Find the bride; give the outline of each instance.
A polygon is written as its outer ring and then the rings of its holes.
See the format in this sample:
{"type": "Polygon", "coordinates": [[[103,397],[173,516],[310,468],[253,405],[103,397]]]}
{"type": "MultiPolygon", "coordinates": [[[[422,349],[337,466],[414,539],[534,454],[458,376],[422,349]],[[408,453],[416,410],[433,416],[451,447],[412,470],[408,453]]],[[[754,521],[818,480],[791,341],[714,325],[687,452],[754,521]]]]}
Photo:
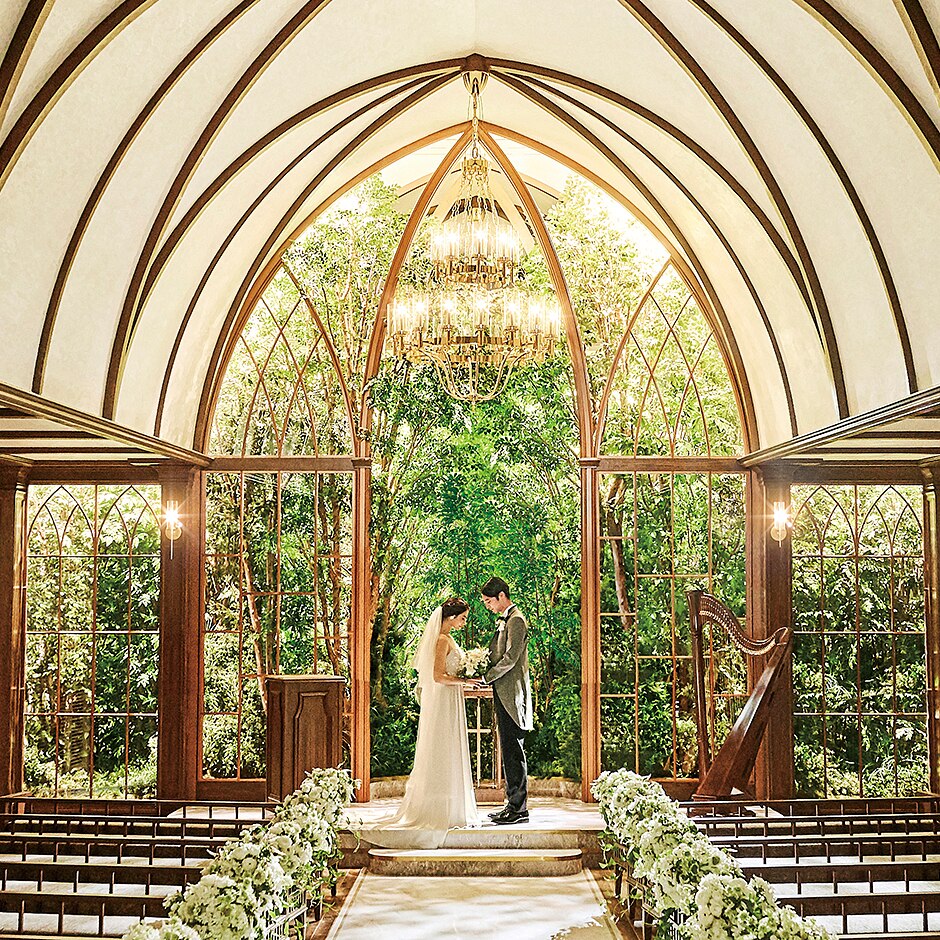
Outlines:
{"type": "Polygon", "coordinates": [[[394,817],[375,821],[362,829],[362,839],[376,845],[391,847],[436,848],[442,845],[449,829],[479,826],[481,822],[476,806],[471,774],[464,696],[465,681],[456,676],[463,653],[451,635],[451,630],[461,628],[466,623],[469,605],[460,598],[451,598],[433,612],[426,625],[411,665],[417,672],[417,689],[420,709],[414,767],[406,785],[403,802],[394,817]]]}

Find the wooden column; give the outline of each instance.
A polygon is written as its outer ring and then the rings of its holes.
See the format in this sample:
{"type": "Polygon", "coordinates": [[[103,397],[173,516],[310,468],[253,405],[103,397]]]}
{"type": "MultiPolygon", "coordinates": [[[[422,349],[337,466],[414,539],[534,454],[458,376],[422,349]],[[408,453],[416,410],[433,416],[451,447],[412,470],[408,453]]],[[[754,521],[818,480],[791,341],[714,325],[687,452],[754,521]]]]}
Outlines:
{"type": "Polygon", "coordinates": [[[933,793],[940,793],[940,506],[940,468],[929,467],[924,469],[924,553],[925,559],[926,645],[928,754],[930,776],[930,788],[933,793]]]}
{"type": "Polygon", "coordinates": [[[356,794],[359,802],[367,802],[370,798],[370,766],[371,746],[370,723],[371,697],[370,687],[371,669],[371,644],[373,612],[370,539],[371,493],[371,457],[355,457],[353,461],[353,546],[352,605],[349,635],[351,716],[350,729],[352,776],[361,782],[356,794]]]}
{"type": "Polygon", "coordinates": [[[580,462],[581,508],[582,531],[581,536],[581,664],[582,686],[581,693],[582,725],[582,799],[586,802],[592,801],[590,785],[600,772],[601,764],[600,689],[601,663],[600,636],[600,518],[598,468],[598,458],[582,458],[580,462]]]}
{"type": "Polygon", "coordinates": [[[4,467],[0,470],[0,581],[0,710],[0,794],[20,792],[23,787],[23,750],[25,691],[26,579],[27,472],[26,468],[4,467]]]}
{"type": "Polygon", "coordinates": [[[171,500],[178,501],[182,533],[172,544],[163,529],[161,539],[161,585],[160,608],[159,727],[157,797],[161,799],[195,800],[201,757],[201,680],[203,596],[203,563],[205,531],[205,503],[202,476],[198,467],[174,465],[160,469],[163,508],[171,500]]]}
{"type": "MultiPolygon", "coordinates": [[[[746,556],[747,560],[747,623],[754,639],[768,638],[781,627],[792,625],[792,583],[790,534],[780,544],[770,536],[774,501],[790,507],[790,485],[788,477],[753,469],[748,475],[746,492],[747,512],[746,556]]],[[[792,797],[794,785],[793,752],[793,683],[791,662],[781,676],[781,686],[774,700],[773,710],[755,768],[756,795],[763,799],[787,799],[792,797]]],[[[749,689],[753,688],[763,665],[763,657],[759,662],[750,664],[748,677],[749,689]]]]}

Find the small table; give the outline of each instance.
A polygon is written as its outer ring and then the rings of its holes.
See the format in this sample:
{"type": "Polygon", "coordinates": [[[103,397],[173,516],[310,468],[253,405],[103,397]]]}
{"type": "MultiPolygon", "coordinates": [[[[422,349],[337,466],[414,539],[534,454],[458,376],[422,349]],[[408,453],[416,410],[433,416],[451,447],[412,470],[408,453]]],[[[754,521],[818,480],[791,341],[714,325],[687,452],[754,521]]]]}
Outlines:
{"type": "Polygon", "coordinates": [[[484,734],[490,733],[493,743],[493,773],[492,777],[493,787],[497,789],[503,786],[503,779],[501,753],[496,724],[495,706],[491,711],[491,721],[488,729],[483,726],[482,719],[482,702],[489,699],[492,703],[494,693],[491,686],[485,686],[465,689],[464,693],[465,699],[474,701],[475,707],[475,722],[473,726],[468,724],[468,734],[475,736],[475,778],[477,786],[481,786],[483,780],[482,773],[482,739],[484,734]]]}

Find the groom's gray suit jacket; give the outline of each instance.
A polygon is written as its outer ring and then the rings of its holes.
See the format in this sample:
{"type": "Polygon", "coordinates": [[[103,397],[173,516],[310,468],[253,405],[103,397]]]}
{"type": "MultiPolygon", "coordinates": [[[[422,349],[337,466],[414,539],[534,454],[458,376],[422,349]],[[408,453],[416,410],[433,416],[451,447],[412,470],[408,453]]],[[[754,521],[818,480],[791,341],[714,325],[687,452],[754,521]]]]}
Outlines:
{"type": "Polygon", "coordinates": [[[533,719],[527,648],[527,621],[518,609],[514,606],[506,611],[510,615],[504,626],[498,629],[490,644],[490,666],[484,679],[493,686],[494,692],[509,715],[522,730],[533,730],[533,719]]]}

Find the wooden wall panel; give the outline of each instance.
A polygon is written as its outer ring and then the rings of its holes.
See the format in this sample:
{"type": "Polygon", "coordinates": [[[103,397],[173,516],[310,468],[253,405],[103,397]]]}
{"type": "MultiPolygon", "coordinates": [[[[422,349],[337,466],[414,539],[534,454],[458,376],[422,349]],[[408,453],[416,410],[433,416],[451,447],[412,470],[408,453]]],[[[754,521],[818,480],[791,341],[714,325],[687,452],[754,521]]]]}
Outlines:
{"type": "Polygon", "coordinates": [[[23,784],[23,748],[25,692],[26,574],[26,538],[27,490],[25,469],[2,467],[0,471],[0,652],[0,773],[0,793],[21,792],[23,784]]]}
{"type": "Polygon", "coordinates": [[[201,687],[203,556],[205,533],[205,504],[201,473],[198,468],[187,466],[161,467],[162,503],[172,500],[179,502],[182,533],[172,547],[164,532],[161,541],[161,623],[158,709],[159,713],[157,798],[162,799],[196,799],[201,757],[201,687]]]}
{"type": "MultiPolygon", "coordinates": [[[[747,534],[746,543],[747,565],[747,620],[750,635],[757,640],[769,637],[782,626],[791,626],[792,610],[791,537],[778,544],[770,535],[775,500],[790,506],[790,482],[785,478],[754,470],[749,475],[747,483],[747,534]]],[[[781,676],[781,685],[774,700],[775,704],[756,765],[754,783],[757,797],[765,799],[788,799],[792,797],[794,785],[793,743],[793,687],[792,661],[781,676]]],[[[753,689],[764,662],[752,663],[749,656],[748,689],[753,689]]]]}
{"type": "Polygon", "coordinates": [[[930,790],[934,793],[940,793],[940,506],[940,474],[936,468],[925,469],[924,510],[924,552],[925,572],[927,715],[930,790]]]}

